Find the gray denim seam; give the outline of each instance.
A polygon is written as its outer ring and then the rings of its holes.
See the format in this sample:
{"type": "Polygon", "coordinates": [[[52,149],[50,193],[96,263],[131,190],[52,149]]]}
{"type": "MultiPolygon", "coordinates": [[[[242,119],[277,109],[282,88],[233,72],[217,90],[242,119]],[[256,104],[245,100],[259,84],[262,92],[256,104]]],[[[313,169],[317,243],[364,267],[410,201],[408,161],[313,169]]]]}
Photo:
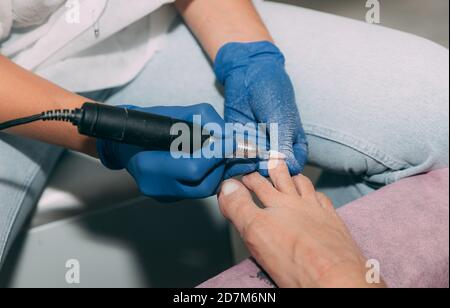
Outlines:
{"type": "Polygon", "coordinates": [[[403,162],[394,158],[380,150],[374,145],[362,140],[348,134],[331,129],[326,127],[309,124],[304,123],[303,126],[307,135],[315,136],[329,140],[343,145],[353,149],[363,154],[368,156],[392,170],[397,171],[412,167],[411,165],[406,162],[403,162]]]}
{"type": "Polygon", "coordinates": [[[44,155],[40,160],[36,162],[36,167],[32,171],[27,178],[23,183],[26,188],[18,191],[14,198],[13,204],[18,204],[18,206],[13,209],[7,216],[7,222],[11,219],[11,223],[3,227],[5,228],[0,229],[0,234],[5,234],[4,241],[4,245],[0,247],[0,265],[3,261],[4,255],[4,250],[7,246],[9,237],[13,228],[14,224],[15,224],[20,210],[22,206],[27,194],[31,188],[31,184],[34,180],[39,172],[41,163],[43,162],[44,155]]]}

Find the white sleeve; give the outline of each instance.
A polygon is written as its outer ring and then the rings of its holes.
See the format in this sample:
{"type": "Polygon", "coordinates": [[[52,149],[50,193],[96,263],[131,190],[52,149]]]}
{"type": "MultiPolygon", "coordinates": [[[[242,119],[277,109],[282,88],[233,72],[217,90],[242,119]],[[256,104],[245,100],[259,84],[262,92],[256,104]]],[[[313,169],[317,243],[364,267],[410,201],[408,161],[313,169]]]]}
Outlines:
{"type": "Polygon", "coordinates": [[[12,25],[12,9],[11,0],[1,0],[0,3],[0,40],[8,36],[10,32],[12,25]]]}

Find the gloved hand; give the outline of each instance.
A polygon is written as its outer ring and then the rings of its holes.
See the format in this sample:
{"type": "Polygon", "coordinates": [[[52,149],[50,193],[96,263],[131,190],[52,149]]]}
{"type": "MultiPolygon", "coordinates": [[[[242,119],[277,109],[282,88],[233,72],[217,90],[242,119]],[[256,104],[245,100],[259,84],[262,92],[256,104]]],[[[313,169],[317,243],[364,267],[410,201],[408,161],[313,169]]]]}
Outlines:
{"type": "MultiPolygon", "coordinates": [[[[303,171],[307,158],[307,143],[296,102],[293,86],[288,75],[285,70],[285,58],[278,48],[270,42],[257,42],[253,43],[228,43],[219,50],[215,63],[215,71],[218,79],[225,86],[225,123],[240,123],[244,125],[251,123],[267,123],[267,134],[270,135],[270,123],[278,123],[278,149],[273,149],[284,154],[291,174],[296,175],[303,171]]],[[[249,161],[237,160],[228,164],[225,176],[227,178],[237,175],[250,173],[258,170],[267,177],[267,169],[262,168],[262,164],[249,161]]],[[[270,144],[274,144],[272,139],[270,144]]]]}
{"type": "MultiPolygon", "coordinates": [[[[225,167],[225,158],[174,158],[170,152],[148,151],[142,148],[110,141],[98,140],[97,145],[98,154],[103,164],[110,169],[119,170],[126,168],[134,178],[143,194],[161,201],[174,201],[182,199],[192,199],[208,197],[215,194],[223,178],[225,167]]],[[[201,104],[188,107],[158,107],[142,108],[134,106],[122,106],[127,108],[171,117],[177,119],[193,122],[193,115],[199,115],[203,124],[210,123],[216,123],[223,129],[224,121],[210,104],[201,104]]]]}

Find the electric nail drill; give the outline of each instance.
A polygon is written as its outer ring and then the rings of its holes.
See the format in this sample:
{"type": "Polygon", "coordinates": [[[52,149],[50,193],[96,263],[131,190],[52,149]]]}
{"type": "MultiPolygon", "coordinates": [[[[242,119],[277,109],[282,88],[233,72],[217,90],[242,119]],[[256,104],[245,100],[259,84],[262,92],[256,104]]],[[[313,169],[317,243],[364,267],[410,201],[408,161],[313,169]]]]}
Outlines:
{"type": "MultiPolygon", "coordinates": [[[[141,147],[149,150],[160,151],[170,151],[172,143],[178,136],[173,134],[172,129],[175,124],[181,123],[185,124],[189,127],[191,134],[191,142],[193,139],[194,132],[201,132],[201,148],[207,141],[213,142],[214,138],[200,127],[193,123],[175,119],[168,117],[125,108],[95,103],[85,103],[82,107],[72,110],[55,110],[46,112],[28,117],[10,121],[0,124],[0,131],[17,126],[39,121],[59,121],[70,122],[77,127],[80,134],[101,139],[113,141],[141,147]]],[[[255,145],[248,142],[237,142],[236,150],[241,156],[244,152],[244,159],[248,155],[255,155],[255,157],[261,154],[255,145]]],[[[198,150],[193,147],[189,147],[191,152],[198,150]]]]}

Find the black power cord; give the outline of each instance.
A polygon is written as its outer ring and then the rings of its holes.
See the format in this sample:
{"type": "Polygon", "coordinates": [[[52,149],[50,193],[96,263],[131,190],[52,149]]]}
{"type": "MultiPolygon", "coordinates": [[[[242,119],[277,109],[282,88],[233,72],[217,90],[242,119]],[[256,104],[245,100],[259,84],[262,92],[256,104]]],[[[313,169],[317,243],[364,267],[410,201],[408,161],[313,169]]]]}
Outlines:
{"type": "MultiPolygon", "coordinates": [[[[32,123],[38,121],[56,121],[69,122],[76,126],[80,134],[92,137],[134,145],[151,150],[170,151],[173,141],[180,136],[173,133],[172,127],[176,124],[182,124],[188,127],[191,134],[198,131],[201,131],[201,127],[197,127],[193,123],[179,120],[164,116],[123,108],[94,103],[85,103],[80,109],[68,110],[55,110],[46,112],[28,117],[17,119],[0,124],[0,131],[21,125],[32,123]]],[[[210,140],[211,136],[207,131],[202,133],[201,140],[201,145],[210,140]]],[[[195,150],[194,147],[189,147],[191,152],[195,150]]],[[[191,136],[190,140],[194,140],[192,134],[191,136]]]]}
{"type": "Polygon", "coordinates": [[[56,121],[69,122],[77,126],[82,116],[82,109],[75,109],[73,110],[55,110],[44,112],[43,113],[27,117],[17,119],[9,121],[4,123],[0,123],[0,131],[27,124],[39,121],[56,121]]]}

